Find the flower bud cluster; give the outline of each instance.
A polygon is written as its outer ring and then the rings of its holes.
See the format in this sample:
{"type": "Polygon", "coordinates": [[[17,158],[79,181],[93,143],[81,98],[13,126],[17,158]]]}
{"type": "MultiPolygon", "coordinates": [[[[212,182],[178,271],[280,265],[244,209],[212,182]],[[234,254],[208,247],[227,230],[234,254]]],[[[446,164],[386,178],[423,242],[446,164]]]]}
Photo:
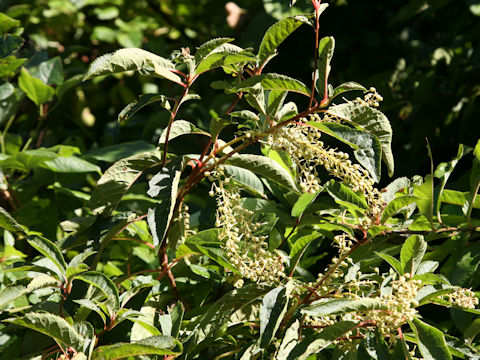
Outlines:
{"type": "Polygon", "coordinates": [[[349,252],[356,241],[356,239],[352,236],[351,235],[346,233],[342,233],[342,234],[334,236],[333,241],[333,246],[338,248],[339,250],[339,256],[341,256],[344,254],[349,252]]]}
{"type": "Polygon", "coordinates": [[[382,294],[379,298],[387,307],[387,311],[371,311],[365,314],[365,318],[373,320],[376,324],[379,332],[385,336],[389,337],[392,342],[396,341],[397,329],[407,322],[413,319],[417,312],[416,308],[419,304],[416,298],[417,293],[423,283],[419,280],[410,279],[410,274],[405,274],[404,276],[400,276],[398,280],[392,281],[391,286],[392,290],[391,294],[382,294]]]}
{"type": "MultiPolygon", "coordinates": [[[[321,140],[320,142],[321,132],[317,129],[301,122],[300,123],[283,127],[276,132],[269,135],[267,142],[273,149],[287,152],[290,156],[297,169],[297,177],[302,191],[307,192],[314,193],[320,190],[320,181],[317,166],[322,166],[332,175],[351,187],[353,191],[363,193],[371,208],[372,216],[379,214],[383,205],[380,193],[374,186],[374,181],[371,177],[368,171],[364,169],[361,165],[353,163],[349,158],[349,154],[331,148],[327,148],[321,140]]],[[[318,120],[318,114],[311,120],[318,120]]]]}
{"type": "Polygon", "coordinates": [[[180,233],[177,245],[178,244],[184,243],[186,238],[189,236],[193,235],[197,232],[196,231],[191,229],[190,226],[190,220],[189,207],[184,203],[182,203],[182,204],[179,211],[177,216],[174,221],[178,223],[179,225],[179,231],[180,233]]]}
{"type": "MultiPolygon", "coordinates": [[[[391,342],[395,342],[398,334],[397,329],[410,320],[417,314],[416,307],[420,304],[415,299],[422,281],[410,279],[410,274],[406,274],[398,279],[391,282],[391,292],[372,298],[378,300],[384,304],[386,309],[365,311],[318,317],[310,316],[306,316],[306,322],[313,326],[324,327],[332,325],[339,321],[345,321],[352,320],[375,326],[382,335],[390,339],[391,342]]],[[[349,291],[348,298],[359,300],[368,294],[357,295],[349,291]]],[[[363,334],[369,328],[358,328],[359,334],[363,334]]],[[[320,290],[327,290],[328,286],[323,286],[320,290]]],[[[365,284],[373,285],[373,282],[366,281],[365,284]]],[[[346,334],[346,338],[352,334],[346,334]]]]}
{"type": "Polygon", "coordinates": [[[379,107],[381,101],[382,103],[383,99],[383,98],[377,91],[374,87],[371,87],[367,93],[365,94],[363,99],[359,97],[358,97],[353,101],[355,102],[362,105],[366,106],[375,107],[379,107]]]}
{"type": "Polygon", "coordinates": [[[447,295],[448,301],[453,305],[460,307],[469,309],[473,309],[479,304],[479,300],[471,289],[460,288],[455,291],[447,295]]]}
{"type": "MultiPolygon", "coordinates": [[[[222,180],[219,175],[218,180],[218,184],[214,183],[212,189],[213,195],[216,196],[218,206],[216,214],[216,226],[222,228],[222,237],[225,242],[224,246],[225,254],[228,259],[246,279],[256,282],[260,282],[270,284],[278,283],[285,276],[283,264],[281,258],[268,250],[267,236],[262,236],[256,235],[263,223],[253,221],[254,212],[247,209],[242,205],[240,195],[233,183],[229,178],[222,180]]],[[[239,287],[243,286],[243,280],[235,282],[234,286],[239,287]]]]}

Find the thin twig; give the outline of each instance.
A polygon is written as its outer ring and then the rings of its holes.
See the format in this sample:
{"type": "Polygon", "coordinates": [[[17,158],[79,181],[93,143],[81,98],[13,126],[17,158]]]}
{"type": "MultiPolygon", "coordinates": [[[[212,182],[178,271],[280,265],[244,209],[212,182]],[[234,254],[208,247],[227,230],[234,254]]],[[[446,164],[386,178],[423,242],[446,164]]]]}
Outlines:
{"type": "Polygon", "coordinates": [[[315,34],[315,45],[314,60],[314,64],[312,78],[312,86],[308,109],[311,109],[314,98],[315,92],[315,86],[317,70],[318,62],[318,57],[319,35],[319,20],[320,14],[317,8],[315,8],[316,21],[315,34]]]}

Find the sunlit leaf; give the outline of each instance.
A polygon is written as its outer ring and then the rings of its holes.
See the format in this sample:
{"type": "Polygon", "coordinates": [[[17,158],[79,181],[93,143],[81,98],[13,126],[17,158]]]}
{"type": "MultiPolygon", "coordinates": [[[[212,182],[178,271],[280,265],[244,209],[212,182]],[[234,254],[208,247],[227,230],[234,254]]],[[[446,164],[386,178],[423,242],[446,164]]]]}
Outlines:
{"type": "Polygon", "coordinates": [[[354,149],[354,155],[358,162],[368,171],[375,182],[379,182],[381,174],[381,164],[382,150],[381,143],[375,135],[367,132],[354,129],[350,127],[335,123],[310,121],[307,124],[314,127],[327,134],[345,143],[354,149]]]}
{"type": "Polygon", "coordinates": [[[318,85],[317,88],[319,92],[321,100],[328,100],[328,78],[330,73],[331,67],[330,63],[332,59],[335,47],[335,41],[333,37],[329,36],[321,39],[318,46],[318,77],[317,81],[318,85]]]}
{"type": "Polygon", "coordinates": [[[301,16],[296,16],[283,19],[271,26],[266,32],[261,42],[258,54],[258,59],[262,65],[265,65],[269,58],[271,58],[275,53],[279,45],[292,33],[300,26],[305,23],[305,17],[301,16]]]}
{"type": "Polygon", "coordinates": [[[288,289],[288,285],[286,285],[272,290],[264,296],[260,310],[260,330],[259,347],[264,348],[270,344],[274,337],[276,332],[277,331],[286,312],[289,298],[288,289]]]}
{"type": "Polygon", "coordinates": [[[4,320],[2,321],[26,327],[44,334],[54,339],[65,349],[70,347],[77,351],[82,351],[85,338],[77,332],[73,326],[60,316],[48,313],[30,312],[22,317],[12,318],[4,320]]]}
{"type": "Polygon", "coordinates": [[[386,310],[387,308],[385,304],[380,300],[372,298],[365,298],[361,299],[324,299],[316,301],[311,305],[303,309],[302,308],[302,313],[313,316],[325,316],[359,311],[380,310],[386,310]]]}
{"type": "Polygon", "coordinates": [[[135,155],[121,160],[112,165],[99,180],[92,194],[89,205],[96,213],[101,213],[105,215],[111,213],[123,196],[142,173],[151,167],[161,164],[161,152],[157,150],[153,150],[148,152],[135,155]]]}
{"type": "Polygon", "coordinates": [[[161,201],[161,203],[154,208],[149,208],[147,219],[149,227],[153,237],[153,243],[157,252],[158,252],[167,232],[168,227],[172,218],[176,202],[176,198],[181,174],[184,166],[184,158],[178,158],[171,161],[154,176],[149,182],[149,186],[148,195],[161,201]]]}
{"type": "Polygon", "coordinates": [[[442,331],[422,321],[415,317],[412,321],[409,322],[415,334],[415,336],[419,350],[425,360],[450,360],[452,357],[449,351],[442,331]]]}
{"type": "Polygon", "coordinates": [[[292,176],[280,165],[275,160],[262,156],[250,154],[238,154],[228,159],[227,163],[235,166],[244,168],[273,181],[281,185],[290,190],[297,191],[299,190],[292,176]]]}
{"type": "Polygon", "coordinates": [[[159,336],[151,337],[137,342],[127,343],[118,343],[110,345],[105,345],[97,347],[93,352],[92,356],[92,360],[112,360],[147,355],[178,355],[180,354],[172,349],[176,346],[176,344],[172,337],[160,335],[159,336]]]}
{"type": "Polygon", "coordinates": [[[349,122],[350,123],[378,137],[382,145],[383,159],[387,166],[388,170],[389,176],[393,176],[394,168],[394,161],[391,147],[392,139],[392,128],[386,116],[378,110],[363,105],[352,103],[347,103],[333,106],[327,109],[327,113],[349,122]]]}
{"type": "Polygon", "coordinates": [[[35,77],[31,76],[25,68],[22,68],[21,73],[18,80],[19,86],[26,94],[28,98],[34,102],[37,106],[45,103],[51,100],[55,93],[54,89],[35,77]]]}
{"type": "Polygon", "coordinates": [[[400,258],[401,263],[404,270],[409,273],[413,276],[416,272],[417,269],[420,264],[427,249],[427,244],[421,235],[411,235],[405,242],[401,249],[400,258]]]}
{"type": "Polygon", "coordinates": [[[118,290],[114,282],[108,277],[104,274],[96,271],[88,271],[90,272],[85,272],[75,276],[75,279],[81,280],[97,288],[103,292],[107,296],[112,296],[115,302],[115,309],[118,310],[119,308],[119,297],[118,290]]]}
{"type": "Polygon", "coordinates": [[[182,83],[181,78],[172,72],[175,68],[174,64],[168,60],[152,53],[138,48],[125,48],[109,54],[104,55],[96,59],[90,66],[83,80],[85,81],[101,75],[108,75],[130,71],[137,71],[141,74],[146,75],[156,75],[177,83],[182,83]]]}

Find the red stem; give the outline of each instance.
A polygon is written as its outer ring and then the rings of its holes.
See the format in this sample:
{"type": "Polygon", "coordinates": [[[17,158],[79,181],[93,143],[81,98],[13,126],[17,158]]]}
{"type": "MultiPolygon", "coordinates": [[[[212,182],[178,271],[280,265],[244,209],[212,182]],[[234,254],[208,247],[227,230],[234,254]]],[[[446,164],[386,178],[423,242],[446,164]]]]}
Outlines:
{"type": "Polygon", "coordinates": [[[166,137],[165,140],[163,153],[162,158],[163,156],[162,162],[162,166],[163,168],[166,164],[168,147],[169,143],[169,139],[171,128],[179,109],[182,102],[181,100],[187,95],[189,90],[189,86],[187,85],[184,90],[179,100],[176,101],[173,111],[171,113],[170,119],[168,124],[166,137]]]}

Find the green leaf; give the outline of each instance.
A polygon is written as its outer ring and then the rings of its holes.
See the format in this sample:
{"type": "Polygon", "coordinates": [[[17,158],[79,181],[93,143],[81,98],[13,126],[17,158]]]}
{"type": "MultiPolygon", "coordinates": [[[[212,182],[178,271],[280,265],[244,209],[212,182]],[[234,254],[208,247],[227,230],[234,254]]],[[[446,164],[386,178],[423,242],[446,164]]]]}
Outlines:
{"type": "Polygon", "coordinates": [[[138,342],[126,343],[116,343],[116,344],[100,346],[95,349],[92,354],[92,360],[113,360],[131,357],[150,355],[179,355],[180,353],[172,350],[176,345],[174,339],[168,336],[159,335],[142,340],[138,342]]]}
{"type": "Polygon", "coordinates": [[[138,276],[131,282],[131,288],[122,294],[120,297],[121,304],[120,305],[121,308],[125,307],[130,299],[132,298],[141,291],[147,288],[150,288],[160,283],[156,280],[155,280],[150,276],[138,276]]]}
{"type": "Polygon", "coordinates": [[[380,310],[386,310],[387,308],[385,304],[380,300],[372,298],[365,298],[361,299],[322,299],[315,302],[311,305],[302,309],[301,312],[304,314],[314,316],[325,316],[359,311],[380,310]]]}
{"type": "Polygon", "coordinates": [[[25,233],[25,231],[24,227],[17,222],[3,207],[0,207],[0,227],[5,229],[13,233],[22,232],[20,233],[25,233]]]}
{"type": "Polygon", "coordinates": [[[87,161],[74,156],[65,157],[59,156],[54,159],[45,162],[44,165],[46,168],[56,173],[83,173],[96,172],[101,174],[101,170],[98,166],[91,163],[87,161]]]}
{"type": "Polygon", "coordinates": [[[53,58],[46,61],[41,62],[38,66],[30,69],[32,76],[38,78],[44,83],[48,85],[61,85],[64,80],[64,76],[62,64],[62,60],[58,56],[53,58]]]}
{"type": "Polygon", "coordinates": [[[442,163],[438,165],[433,175],[441,180],[440,188],[439,190],[438,197],[439,199],[436,206],[436,210],[438,219],[441,220],[440,215],[441,203],[442,195],[448,180],[456,165],[463,155],[463,145],[460,144],[458,148],[457,154],[454,159],[447,163],[442,163]]]}
{"type": "Polygon", "coordinates": [[[473,321],[464,332],[464,337],[468,342],[469,345],[471,345],[476,336],[480,333],[480,319],[478,318],[474,320],[473,321]]]}
{"type": "Polygon", "coordinates": [[[55,90],[58,100],[62,99],[66,92],[72,88],[80,84],[82,80],[83,76],[84,75],[78,74],[67,79],[60,84],[55,90]]]}
{"type": "Polygon", "coordinates": [[[96,187],[93,192],[90,200],[89,207],[96,213],[100,213],[104,215],[110,214],[120,201],[123,196],[143,172],[152,167],[161,164],[161,160],[162,152],[155,150],[135,155],[122,160],[118,161],[109,168],[99,180],[96,187]]]}
{"type": "Polygon", "coordinates": [[[20,21],[12,18],[8,16],[2,12],[0,12],[0,33],[4,33],[11,29],[11,28],[18,27],[21,25],[20,21]]]}
{"type": "Polygon", "coordinates": [[[11,83],[7,82],[6,82],[1,85],[0,86],[0,100],[5,100],[9,98],[10,96],[14,95],[15,91],[15,88],[11,83]]]}
{"type": "MultiPolygon", "coordinates": [[[[93,311],[99,315],[102,320],[104,325],[106,324],[106,316],[99,306],[92,301],[88,299],[80,299],[78,300],[73,300],[74,302],[79,304],[81,306],[92,311],[93,311]]],[[[77,313],[78,315],[78,310],[77,313]]]]}
{"type": "Polygon", "coordinates": [[[316,233],[312,233],[314,234],[309,234],[301,237],[296,240],[291,249],[289,255],[290,259],[290,263],[289,274],[293,274],[299,263],[302,256],[306,250],[313,240],[317,239],[320,235],[316,233]]]}
{"type": "Polygon", "coordinates": [[[452,284],[464,287],[469,287],[474,279],[474,274],[476,273],[480,263],[480,243],[477,242],[468,246],[462,251],[450,276],[452,284]]]}
{"type": "MultiPolygon", "coordinates": [[[[245,94],[245,98],[250,106],[259,111],[262,116],[266,119],[267,115],[266,114],[266,108],[265,90],[260,83],[257,83],[250,88],[248,88],[248,93],[245,94]]],[[[246,121],[242,126],[248,127],[252,129],[256,128],[260,126],[260,121],[252,120],[254,121],[246,121]]]]}
{"type": "Polygon", "coordinates": [[[414,189],[413,193],[417,198],[416,202],[417,206],[420,211],[428,220],[433,227],[433,216],[434,204],[433,175],[427,175],[424,182],[420,185],[414,185],[414,189]]]}
{"type": "Polygon", "coordinates": [[[413,329],[419,350],[425,360],[450,360],[452,357],[447,346],[444,335],[440,330],[423,322],[416,317],[408,323],[413,329]]]}
{"type": "Polygon", "coordinates": [[[90,272],[85,272],[75,276],[74,279],[77,280],[81,280],[97,288],[103,292],[107,297],[109,296],[113,297],[115,304],[115,311],[119,310],[119,304],[120,306],[118,289],[114,282],[108,277],[104,274],[96,271],[88,271],[90,272]]]}
{"type": "Polygon", "coordinates": [[[382,148],[379,139],[374,135],[364,131],[356,130],[344,125],[334,123],[310,121],[307,124],[314,127],[327,134],[345,143],[354,149],[354,155],[358,162],[368,171],[375,182],[379,182],[381,174],[381,166],[382,148]]]}
{"type": "Polygon", "coordinates": [[[355,328],[358,322],[350,321],[338,321],[333,325],[329,326],[318,333],[315,333],[305,338],[293,348],[286,359],[289,360],[306,360],[311,355],[320,352],[328,346],[334,341],[355,328]]]}
{"type": "Polygon", "coordinates": [[[182,158],[177,158],[171,161],[152,178],[149,182],[149,189],[146,193],[152,197],[161,200],[161,204],[148,210],[147,220],[153,239],[153,243],[157,252],[158,252],[167,232],[171,220],[173,216],[181,173],[183,169],[185,160],[182,158]]]}
{"type": "Polygon", "coordinates": [[[209,55],[200,62],[195,70],[196,74],[200,74],[213,69],[224,66],[236,64],[241,64],[256,61],[256,57],[251,53],[246,51],[236,51],[232,49],[223,51],[214,52],[209,55]]]}
{"type": "Polygon", "coordinates": [[[128,71],[137,71],[143,75],[156,75],[177,83],[182,84],[181,78],[172,72],[175,68],[174,64],[170,61],[152,53],[138,48],[125,48],[109,54],[104,55],[96,59],[90,66],[83,80],[85,81],[101,75],[110,75],[116,73],[122,73],[128,71]]]}
{"type": "Polygon", "coordinates": [[[209,124],[210,134],[211,138],[214,140],[218,138],[218,136],[223,129],[229,125],[234,124],[233,120],[228,119],[224,119],[219,117],[213,117],[209,124]]]}
{"type": "Polygon", "coordinates": [[[396,193],[403,190],[404,189],[408,189],[410,186],[410,181],[409,179],[405,177],[401,177],[396,179],[386,186],[384,192],[382,192],[382,197],[387,204],[395,198],[396,193]]]}
{"type": "Polygon", "coordinates": [[[258,59],[262,67],[269,61],[276,52],[279,45],[292,33],[299,27],[304,24],[306,20],[304,16],[295,16],[283,19],[271,26],[266,32],[261,42],[258,54],[258,59]]]}
{"type": "Polygon", "coordinates": [[[391,201],[390,201],[384,209],[382,215],[381,219],[381,223],[384,224],[388,219],[396,214],[409,205],[416,201],[417,198],[414,196],[402,196],[400,197],[395,198],[391,201]]]}
{"type": "Polygon", "coordinates": [[[11,286],[7,286],[0,291],[0,309],[5,306],[22,296],[26,293],[26,287],[22,285],[9,285],[11,286]]]}
{"type": "Polygon", "coordinates": [[[391,148],[392,138],[392,129],[387,117],[381,112],[379,110],[358,104],[350,103],[343,104],[332,106],[326,110],[326,113],[349,122],[358,127],[376,136],[380,141],[382,145],[383,159],[387,166],[388,170],[389,176],[393,176],[394,168],[394,162],[391,148]]]}
{"type": "MultiPolygon", "coordinates": [[[[444,190],[440,199],[443,203],[446,203],[455,205],[462,206],[466,204],[468,200],[469,192],[463,192],[454,190],[444,189],[444,190]]],[[[473,209],[474,208],[480,209],[480,197],[477,197],[473,205],[473,209]]]]}
{"type": "Polygon", "coordinates": [[[224,252],[221,248],[222,244],[218,241],[219,237],[219,228],[211,228],[213,229],[204,230],[199,232],[194,235],[188,236],[185,241],[185,244],[178,248],[176,257],[183,255],[179,250],[186,250],[188,254],[196,253],[205,255],[220,265],[236,274],[240,274],[233,265],[229,263],[227,259],[223,256],[224,252]]]}
{"type": "Polygon", "coordinates": [[[239,84],[233,91],[238,92],[244,91],[248,92],[257,84],[261,84],[264,90],[288,91],[295,92],[302,94],[306,96],[310,96],[310,91],[307,86],[300,81],[290,77],[283,75],[272,73],[264,74],[251,77],[239,84]]]}
{"type": "Polygon", "coordinates": [[[38,106],[47,102],[51,100],[55,94],[55,92],[53,88],[47,85],[40,80],[30,75],[26,69],[22,67],[18,82],[20,89],[26,93],[27,97],[31,100],[38,106]]]}
{"type": "Polygon", "coordinates": [[[377,331],[376,333],[368,332],[366,335],[364,343],[366,351],[373,359],[378,360],[389,360],[391,359],[387,344],[386,345],[385,341],[377,331]]]}
{"type": "Polygon", "coordinates": [[[54,263],[60,271],[60,272],[66,278],[66,271],[67,265],[61,252],[57,246],[54,243],[47,239],[39,236],[34,236],[36,237],[31,237],[26,240],[30,243],[29,244],[54,263]]]}
{"type": "Polygon", "coordinates": [[[328,36],[321,39],[318,46],[318,77],[317,81],[318,85],[317,87],[322,100],[328,100],[328,78],[331,68],[330,62],[331,62],[334,52],[335,45],[335,41],[332,36],[328,36]]]}
{"type": "Polygon", "coordinates": [[[470,174],[470,191],[467,197],[467,201],[465,205],[463,210],[466,215],[468,224],[472,223],[471,222],[471,216],[475,201],[479,199],[478,192],[480,188],[480,140],[479,138],[473,152],[474,157],[470,174]]]}
{"type": "Polygon", "coordinates": [[[215,338],[215,336],[222,327],[226,325],[234,313],[242,309],[246,309],[253,303],[257,301],[268,292],[270,288],[260,286],[256,284],[250,284],[238,289],[236,289],[228,293],[211,305],[199,318],[193,331],[186,342],[184,348],[184,352],[193,356],[203,340],[215,338]]]}
{"type": "Polygon", "coordinates": [[[377,257],[378,256],[387,262],[399,275],[402,275],[406,272],[405,271],[402,265],[399,260],[390,255],[389,254],[376,252],[377,257]]]}
{"type": "Polygon", "coordinates": [[[428,260],[423,262],[422,262],[417,269],[417,275],[428,273],[433,273],[438,267],[440,262],[428,260]]]}
{"type": "MultiPolygon", "coordinates": [[[[24,39],[19,36],[7,34],[8,35],[3,35],[0,39],[0,58],[10,57],[9,55],[11,55],[18,50],[19,50],[24,42],[24,39]]],[[[15,58],[15,56],[10,56],[13,58],[15,58]]]]}
{"type": "Polygon", "coordinates": [[[197,50],[195,54],[195,63],[198,64],[206,57],[221,46],[234,40],[233,38],[214,38],[201,45],[201,46],[197,48],[197,50]]]}
{"type": "Polygon", "coordinates": [[[171,332],[171,336],[176,337],[178,337],[180,332],[181,326],[185,311],[185,308],[182,302],[179,302],[176,304],[171,308],[169,308],[169,314],[171,318],[172,325],[171,332]]]}
{"type": "Polygon", "coordinates": [[[231,112],[229,115],[232,117],[236,118],[240,118],[254,123],[257,124],[260,122],[260,118],[258,115],[251,111],[247,110],[243,110],[239,111],[231,112]]]}
{"type": "Polygon", "coordinates": [[[155,147],[151,144],[143,140],[136,141],[128,142],[93,149],[88,152],[84,154],[84,157],[89,159],[91,158],[100,161],[108,162],[112,163],[116,161],[142,153],[150,152],[155,151],[155,147]]]}
{"type": "Polygon", "coordinates": [[[158,316],[158,321],[160,325],[162,334],[167,336],[171,336],[172,328],[172,322],[171,317],[169,313],[165,314],[162,314],[158,316]]]}
{"type": "Polygon", "coordinates": [[[54,339],[65,350],[70,347],[79,352],[83,350],[83,345],[85,341],[82,335],[80,335],[74,327],[61,317],[50,313],[36,312],[31,312],[21,317],[13,318],[4,320],[2,321],[26,327],[44,334],[54,339]]]}
{"type": "Polygon", "coordinates": [[[265,295],[260,308],[260,331],[259,346],[262,348],[266,348],[271,342],[273,340],[287,310],[289,298],[288,284],[285,286],[279,287],[270,291],[270,292],[265,295]]]}
{"type": "Polygon", "coordinates": [[[167,110],[171,110],[171,106],[165,96],[166,95],[150,94],[146,94],[141,96],[140,96],[139,100],[133,102],[129,104],[119,113],[118,118],[118,122],[123,122],[127,120],[142,108],[148,105],[156,102],[160,102],[163,108],[167,110]]]}
{"type": "Polygon", "coordinates": [[[284,335],[277,354],[275,358],[277,360],[286,360],[288,355],[292,350],[298,343],[299,335],[300,323],[297,319],[286,331],[284,335]]]}
{"type": "Polygon", "coordinates": [[[401,338],[395,345],[394,350],[391,356],[392,360],[412,360],[412,358],[407,345],[406,342],[405,337],[401,338]]]}
{"type": "Polygon", "coordinates": [[[117,18],[119,15],[119,11],[117,7],[111,6],[110,6],[102,8],[98,7],[94,9],[94,13],[100,21],[101,20],[109,20],[117,18]]]}
{"type": "Polygon", "coordinates": [[[298,192],[298,188],[292,176],[279,164],[274,160],[264,156],[249,154],[240,154],[233,156],[227,160],[227,164],[233,165],[239,167],[249,170],[263,177],[273,181],[285,187],[286,189],[298,192]]]}
{"type": "Polygon", "coordinates": [[[336,87],[333,91],[330,97],[330,101],[334,98],[346,92],[353,91],[367,91],[367,89],[361,85],[355,82],[346,82],[336,87]]]}
{"type": "Polygon", "coordinates": [[[304,252],[305,248],[314,240],[321,236],[320,235],[319,233],[311,233],[313,234],[308,234],[300,237],[296,239],[290,251],[289,255],[291,259],[294,259],[299,254],[304,252]]]}
{"type": "MultiPolygon", "coordinates": [[[[220,243],[217,243],[218,247],[214,247],[205,245],[200,245],[195,243],[191,243],[187,246],[199,254],[203,254],[213,261],[217,263],[224,268],[229,270],[235,274],[240,275],[240,273],[224,256],[224,251],[220,247],[220,243]]],[[[195,237],[189,237],[188,239],[192,240],[195,237]]],[[[214,229],[217,230],[219,229],[214,229]]]]}
{"type": "Polygon", "coordinates": [[[70,279],[76,275],[87,271],[89,270],[89,266],[85,264],[79,264],[81,265],[73,266],[68,265],[70,266],[66,269],[66,275],[67,279],[70,279]]]}
{"type": "MultiPolygon", "coordinates": [[[[209,137],[209,134],[203,131],[188,121],[184,120],[177,120],[172,123],[169,136],[169,141],[180,136],[187,134],[201,134],[209,137]]],[[[165,128],[160,137],[158,145],[162,145],[166,142],[167,130],[165,128]]]]}
{"type": "Polygon", "coordinates": [[[267,112],[270,116],[274,118],[278,118],[277,115],[285,100],[288,93],[287,91],[272,90],[268,93],[268,97],[267,112]]]}
{"type": "Polygon", "coordinates": [[[230,165],[221,165],[221,167],[229,177],[231,177],[233,181],[240,185],[241,185],[251,192],[264,196],[265,190],[262,181],[251,171],[241,167],[230,165]]]}
{"type": "Polygon", "coordinates": [[[401,249],[400,257],[400,261],[405,272],[409,272],[412,276],[415,275],[417,269],[420,264],[421,263],[427,249],[427,244],[422,235],[412,235],[406,240],[401,249]]]}
{"type": "Polygon", "coordinates": [[[445,277],[441,275],[437,275],[432,273],[428,273],[418,274],[418,271],[417,274],[412,278],[415,280],[421,280],[423,285],[432,284],[444,284],[450,286],[451,286],[450,282],[445,277]]]}
{"type": "Polygon", "coordinates": [[[336,200],[348,203],[359,209],[363,209],[364,210],[368,209],[368,205],[365,199],[359,195],[355,193],[346,186],[339,182],[332,180],[327,183],[325,187],[329,194],[336,200]]]}
{"type": "Polygon", "coordinates": [[[315,193],[305,193],[300,196],[293,206],[291,212],[291,216],[294,217],[298,218],[303,215],[303,214],[308,207],[314,202],[320,193],[320,191],[319,191],[315,193]]]}
{"type": "Polygon", "coordinates": [[[8,56],[4,58],[0,58],[0,78],[5,77],[9,77],[14,76],[16,71],[27,59],[23,58],[17,58],[14,56],[8,56]]]}

